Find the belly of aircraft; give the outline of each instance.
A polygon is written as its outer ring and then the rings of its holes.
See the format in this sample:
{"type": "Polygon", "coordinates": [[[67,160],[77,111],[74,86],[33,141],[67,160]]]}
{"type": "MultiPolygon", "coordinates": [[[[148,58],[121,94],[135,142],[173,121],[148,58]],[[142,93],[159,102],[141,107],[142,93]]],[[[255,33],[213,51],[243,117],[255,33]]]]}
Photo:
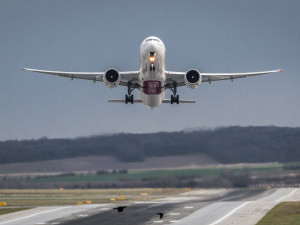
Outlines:
{"type": "Polygon", "coordinates": [[[158,80],[145,80],[147,81],[143,81],[143,89],[141,92],[141,98],[145,105],[146,105],[151,108],[153,108],[159,105],[162,101],[164,97],[164,93],[162,89],[162,82],[158,80]]]}

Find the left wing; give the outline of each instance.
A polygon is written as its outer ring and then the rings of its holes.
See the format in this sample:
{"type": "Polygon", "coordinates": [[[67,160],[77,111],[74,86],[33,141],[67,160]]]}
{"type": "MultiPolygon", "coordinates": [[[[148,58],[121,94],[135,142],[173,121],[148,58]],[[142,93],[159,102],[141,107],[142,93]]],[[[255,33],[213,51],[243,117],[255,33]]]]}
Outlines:
{"type": "MultiPolygon", "coordinates": [[[[53,75],[56,75],[64,77],[68,77],[72,79],[80,79],[91,80],[95,82],[98,81],[103,82],[103,77],[105,73],[106,72],[71,72],[57,71],[39,70],[37,69],[23,68],[23,70],[53,75]]],[[[128,81],[137,79],[138,77],[138,71],[130,71],[126,72],[120,72],[121,78],[120,85],[125,86],[127,86],[128,81]]]]}
{"type": "MultiPolygon", "coordinates": [[[[232,80],[233,82],[233,79],[242,78],[252,76],[262,75],[271,73],[282,72],[281,68],[277,70],[265,71],[258,72],[238,73],[202,73],[200,72],[202,79],[201,83],[202,82],[208,82],[210,83],[214,81],[227,80],[232,80]]],[[[177,86],[184,86],[185,84],[184,77],[186,73],[184,72],[166,72],[167,78],[167,80],[171,81],[175,81],[177,84],[177,86]]]]}

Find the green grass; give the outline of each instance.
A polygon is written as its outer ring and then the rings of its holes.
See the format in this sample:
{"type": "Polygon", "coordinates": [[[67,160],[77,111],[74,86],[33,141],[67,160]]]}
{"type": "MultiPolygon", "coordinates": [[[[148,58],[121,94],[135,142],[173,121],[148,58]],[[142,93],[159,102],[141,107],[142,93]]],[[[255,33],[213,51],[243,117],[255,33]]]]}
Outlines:
{"type": "Polygon", "coordinates": [[[300,202],[284,202],[277,205],[264,216],[256,225],[300,225],[300,202]]]}
{"type": "Polygon", "coordinates": [[[283,165],[278,163],[274,163],[270,164],[254,165],[249,165],[246,167],[241,165],[216,167],[211,167],[188,169],[190,168],[177,169],[167,170],[169,169],[147,170],[129,171],[128,174],[90,174],[78,174],[74,176],[57,176],[40,178],[34,177],[24,180],[26,182],[32,182],[36,183],[41,182],[83,182],[111,182],[121,180],[135,180],[148,179],[168,177],[196,177],[200,178],[215,177],[219,177],[224,170],[231,172],[235,174],[244,174],[247,170],[251,175],[255,175],[261,173],[275,172],[283,170],[283,165]]]}
{"type": "Polygon", "coordinates": [[[31,209],[29,208],[0,208],[0,215],[11,213],[24,210],[31,209]]]}

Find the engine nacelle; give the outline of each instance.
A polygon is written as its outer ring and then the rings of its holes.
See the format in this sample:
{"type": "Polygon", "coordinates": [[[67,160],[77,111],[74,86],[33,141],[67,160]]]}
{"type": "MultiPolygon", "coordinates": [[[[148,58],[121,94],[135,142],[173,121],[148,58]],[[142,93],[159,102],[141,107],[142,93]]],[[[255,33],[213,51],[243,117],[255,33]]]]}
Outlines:
{"type": "Polygon", "coordinates": [[[117,87],[120,82],[121,78],[121,76],[119,72],[115,69],[111,68],[112,69],[108,69],[104,74],[103,80],[106,86],[110,88],[114,88],[117,87]]]}
{"type": "Polygon", "coordinates": [[[200,84],[202,79],[201,75],[199,71],[195,69],[190,69],[192,70],[188,70],[185,75],[185,82],[186,86],[193,89],[197,88],[200,84]]]}

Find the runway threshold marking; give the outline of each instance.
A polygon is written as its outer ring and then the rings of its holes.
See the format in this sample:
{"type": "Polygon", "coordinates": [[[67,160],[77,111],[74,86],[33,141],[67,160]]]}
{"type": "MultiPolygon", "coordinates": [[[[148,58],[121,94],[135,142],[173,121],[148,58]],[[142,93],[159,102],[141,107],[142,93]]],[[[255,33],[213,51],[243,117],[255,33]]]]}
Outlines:
{"type": "Polygon", "coordinates": [[[65,206],[67,207],[63,207],[51,210],[44,212],[34,214],[20,218],[8,221],[2,222],[1,221],[0,225],[12,222],[18,221],[24,219],[25,219],[39,215],[51,212],[56,211],[63,209],[69,208],[73,206],[65,206]]]}
{"type": "Polygon", "coordinates": [[[297,191],[299,189],[294,189],[292,192],[280,198],[273,202],[275,202],[276,203],[287,197],[288,197],[297,191]]]}
{"type": "Polygon", "coordinates": [[[208,225],[214,225],[219,223],[230,216],[231,215],[238,210],[243,207],[253,202],[254,201],[250,201],[246,202],[235,208],[227,214],[218,220],[208,225]]]}

